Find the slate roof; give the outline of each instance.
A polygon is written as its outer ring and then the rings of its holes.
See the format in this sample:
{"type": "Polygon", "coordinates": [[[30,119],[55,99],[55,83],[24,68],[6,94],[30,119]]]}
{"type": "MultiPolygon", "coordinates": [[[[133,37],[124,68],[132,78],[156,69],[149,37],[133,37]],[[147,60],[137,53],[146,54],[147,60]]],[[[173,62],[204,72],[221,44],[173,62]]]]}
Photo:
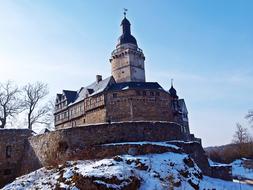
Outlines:
{"type": "Polygon", "coordinates": [[[131,30],[130,25],[131,25],[128,19],[126,18],[124,18],[121,23],[122,28],[123,32],[122,30],[122,35],[118,38],[118,42],[117,46],[120,45],[124,44],[129,43],[133,44],[137,46],[137,42],[134,36],[132,35],[131,34],[131,30]]]}
{"type": "Polygon", "coordinates": [[[172,85],[169,91],[169,93],[170,93],[172,97],[177,98],[178,98],[176,89],[175,89],[172,85]]]}
{"type": "Polygon", "coordinates": [[[98,82],[99,83],[95,82],[86,87],[82,87],[79,91],[75,92],[77,93],[77,95],[74,102],[72,103],[76,103],[80,101],[89,96],[93,96],[94,95],[102,92],[108,89],[108,88],[111,83],[115,83],[114,79],[111,75],[110,77],[106,78],[105,79],[98,82]]]}
{"type": "Polygon", "coordinates": [[[178,102],[179,106],[181,109],[183,113],[187,113],[188,115],[188,112],[184,99],[179,99],[178,102]]]}
{"type": "MultiPolygon", "coordinates": [[[[109,91],[118,91],[130,89],[140,89],[155,90],[159,90],[166,91],[156,82],[130,82],[116,83],[113,77],[114,76],[111,76],[107,78],[98,82],[94,82],[88,86],[80,88],[81,89],[77,91],[63,90],[63,94],[66,96],[68,105],[71,105],[77,103],[90,96],[92,96],[102,92],[109,91]]],[[[62,95],[61,94],[57,94],[57,96],[61,97],[62,95]]]]}
{"type": "Polygon", "coordinates": [[[159,90],[165,90],[156,82],[125,82],[121,83],[116,83],[111,85],[108,90],[111,91],[131,89],[142,89],[159,90]]]}
{"type": "Polygon", "coordinates": [[[77,96],[77,91],[63,90],[63,93],[66,97],[68,105],[69,104],[75,101],[75,100],[77,96]]]}

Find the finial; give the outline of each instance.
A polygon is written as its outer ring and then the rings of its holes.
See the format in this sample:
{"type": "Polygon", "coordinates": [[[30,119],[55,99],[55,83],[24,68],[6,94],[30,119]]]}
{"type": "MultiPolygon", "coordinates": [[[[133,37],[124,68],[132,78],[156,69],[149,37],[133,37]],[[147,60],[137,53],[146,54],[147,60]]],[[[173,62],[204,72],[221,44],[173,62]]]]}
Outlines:
{"type": "Polygon", "coordinates": [[[126,16],[126,12],[127,14],[128,9],[124,8],[123,11],[124,9],[124,14],[123,12],[125,18],[126,16]]]}
{"type": "Polygon", "coordinates": [[[171,87],[173,87],[173,77],[171,80],[171,87]]]}

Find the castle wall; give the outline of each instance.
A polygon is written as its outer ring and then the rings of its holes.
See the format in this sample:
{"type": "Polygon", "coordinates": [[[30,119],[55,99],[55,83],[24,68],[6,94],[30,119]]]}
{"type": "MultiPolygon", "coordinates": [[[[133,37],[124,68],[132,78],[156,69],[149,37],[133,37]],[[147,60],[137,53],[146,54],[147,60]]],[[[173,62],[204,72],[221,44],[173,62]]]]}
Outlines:
{"type": "Polygon", "coordinates": [[[230,170],[225,168],[220,176],[217,169],[211,171],[204,151],[200,143],[196,142],[182,142],[187,140],[187,136],[183,131],[181,126],[175,123],[169,122],[119,122],[108,124],[98,124],[86,125],[78,127],[64,129],[36,136],[32,136],[32,131],[28,130],[0,130],[0,187],[5,184],[20,176],[36,170],[44,166],[49,166],[61,164],[69,160],[91,159],[95,159],[114,156],[118,154],[133,154],[156,153],[160,153],[168,151],[181,151],[190,155],[206,175],[210,175],[214,177],[221,176],[226,180],[230,170]],[[123,142],[140,142],[141,141],[169,141],[169,144],[175,144],[182,149],[172,149],[157,145],[141,145],[137,143],[134,145],[128,144],[124,145],[123,142]],[[123,143],[123,144],[109,144],[111,143],[123,143]],[[7,147],[11,147],[10,151],[7,147]]]}
{"type": "Polygon", "coordinates": [[[120,91],[108,92],[106,101],[107,117],[108,120],[117,122],[120,121],[173,121],[173,113],[171,107],[171,97],[166,92],[157,90],[123,90],[125,91],[120,91]]]}
{"type": "Polygon", "coordinates": [[[0,132],[1,137],[0,138],[0,187],[6,183],[11,181],[21,174],[21,166],[22,158],[23,158],[26,146],[26,142],[28,138],[32,135],[32,131],[27,129],[1,129],[0,132]]]}
{"type": "Polygon", "coordinates": [[[90,125],[81,127],[71,128],[59,130],[34,137],[29,138],[30,145],[33,149],[36,156],[40,162],[42,166],[52,165],[62,163],[74,157],[77,152],[86,148],[90,146],[103,144],[108,143],[126,142],[147,141],[164,141],[173,140],[184,139],[184,135],[181,131],[181,126],[174,123],[164,122],[121,122],[123,123],[102,124],[90,125]]]}
{"type": "Polygon", "coordinates": [[[106,116],[105,105],[104,94],[100,94],[90,97],[88,97],[78,103],[71,105],[67,108],[65,112],[57,112],[55,115],[55,121],[56,129],[60,129],[79,126],[80,125],[94,123],[102,123],[106,121],[106,116]]]}
{"type": "MultiPolygon", "coordinates": [[[[99,123],[103,123],[106,122],[106,111],[105,107],[101,107],[103,108],[98,108],[90,111],[86,113],[85,120],[85,124],[99,123]]],[[[83,122],[82,124],[84,124],[83,122]]]]}

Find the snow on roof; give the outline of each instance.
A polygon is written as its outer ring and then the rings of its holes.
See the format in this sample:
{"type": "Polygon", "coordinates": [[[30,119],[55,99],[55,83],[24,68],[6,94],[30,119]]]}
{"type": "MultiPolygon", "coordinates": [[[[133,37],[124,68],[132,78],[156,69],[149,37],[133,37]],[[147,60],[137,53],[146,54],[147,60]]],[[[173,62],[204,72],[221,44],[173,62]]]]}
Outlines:
{"type": "Polygon", "coordinates": [[[94,82],[91,84],[85,87],[83,87],[79,90],[77,91],[77,95],[75,100],[70,104],[68,105],[71,105],[77,103],[81,101],[87,97],[95,95],[102,92],[106,90],[111,82],[114,81],[113,77],[111,76],[105,79],[98,82],[94,82]]]}

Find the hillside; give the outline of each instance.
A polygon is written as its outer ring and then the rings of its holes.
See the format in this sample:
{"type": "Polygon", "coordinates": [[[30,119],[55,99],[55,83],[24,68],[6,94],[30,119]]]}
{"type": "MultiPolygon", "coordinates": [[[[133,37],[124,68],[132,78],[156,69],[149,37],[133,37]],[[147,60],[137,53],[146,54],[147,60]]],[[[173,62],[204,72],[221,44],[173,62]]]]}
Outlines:
{"type": "Polygon", "coordinates": [[[243,144],[225,144],[227,145],[208,147],[204,148],[209,158],[216,162],[225,163],[229,164],[230,163],[237,159],[245,158],[252,159],[253,159],[253,154],[252,143],[247,143],[243,144]]]}
{"type": "Polygon", "coordinates": [[[3,190],[12,190],[53,189],[67,189],[76,190],[81,189],[98,190],[109,189],[113,190],[120,189],[128,190],[137,189],[143,190],[162,189],[187,189],[220,189],[235,190],[240,188],[240,184],[244,190],[252,189],[252,186],[231,182],[221,180],[204,176],[199,168],[191,158],[187,154],[167,152],[166,153],[141,155],[137,156],[128,155],[116,156],[110,159],[78,161],[70,161],[63,165],[60,165],[56,168],[43,168],[24,176],[18,178],[12,183],[4,187],[3,190]]]}

